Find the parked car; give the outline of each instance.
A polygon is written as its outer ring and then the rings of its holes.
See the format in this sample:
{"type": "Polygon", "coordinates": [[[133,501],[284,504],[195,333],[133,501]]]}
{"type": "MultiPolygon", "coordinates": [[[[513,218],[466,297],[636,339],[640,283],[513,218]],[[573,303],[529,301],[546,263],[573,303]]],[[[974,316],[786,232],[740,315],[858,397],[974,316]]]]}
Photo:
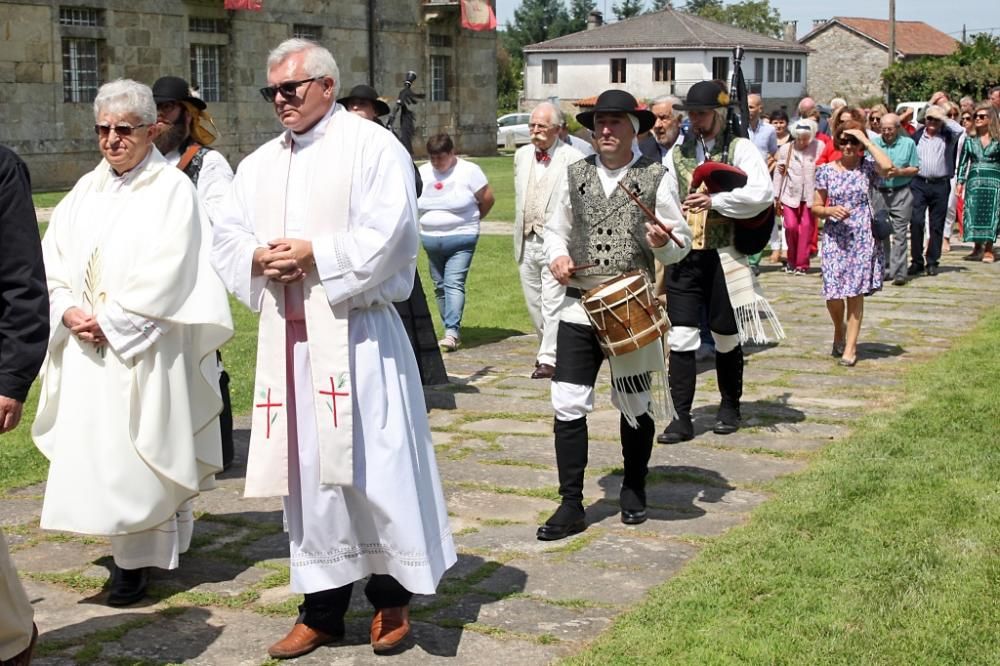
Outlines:
{"type": "Polygon", "coordinates": [[[502,116],[497,119],[498,128],[497,135],[497,145],[502,146],[507,145],[508,140],[508,136],[512,136],[514,145],[521,145],[530,143],[530,133],[528,127],[530,113],[510,113],[502,116]]]}

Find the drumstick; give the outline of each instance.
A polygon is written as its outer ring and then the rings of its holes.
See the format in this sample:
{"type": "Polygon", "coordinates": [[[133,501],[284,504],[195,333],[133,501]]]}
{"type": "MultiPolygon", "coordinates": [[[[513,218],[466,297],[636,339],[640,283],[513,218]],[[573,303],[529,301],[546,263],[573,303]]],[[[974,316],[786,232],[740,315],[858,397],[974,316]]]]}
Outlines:
{"type": "Polygon", "coordinates": [[[657,226],[668,235],[668,236],[678,247],[684,247],[683,243],[673,234],[671,230],[667,228],[665,224],[658,219],[654,212],[639,199],[637,195],[625,187],[620,180],[617,184],[629,197],[632,201],[636,203],[651,222],[657,226]]]}
{"type": "Polygon", "coordinates": [[[595,267],[599,265],[598,263],[591,263],[575,266],[569,269],[569,272],[572,274],[579,271],[595,267]]]}

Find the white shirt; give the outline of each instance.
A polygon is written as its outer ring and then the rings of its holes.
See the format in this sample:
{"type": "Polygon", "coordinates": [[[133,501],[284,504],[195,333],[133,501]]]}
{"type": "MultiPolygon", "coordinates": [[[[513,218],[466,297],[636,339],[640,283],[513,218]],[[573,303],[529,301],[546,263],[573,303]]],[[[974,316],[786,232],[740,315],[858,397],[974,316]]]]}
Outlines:
{"type": "MultiPolygon", "coordinates": [[[[225,157],[216,150],[210,150],[204,155],[196,186],[198,198],[206,209],[213,224],[219,217],[219,210],[227,195],[234,175],[233,171],[225,157]]],[[[174,167],[180,162],[181,154],[177,149],[163,156],[174,167]]]]}
{"type": "Polygon", "coordinates": [[[436,171],[428,161],[418,169],[424,186],[417,203],[421,212],[420,223],[421,233],[432,236],[467,234],[475,235],[479,233],[480,213],[476,193],[488,184],[485,174],[477,164],[459,158],[450,170],[443,172],[436,171]]]}

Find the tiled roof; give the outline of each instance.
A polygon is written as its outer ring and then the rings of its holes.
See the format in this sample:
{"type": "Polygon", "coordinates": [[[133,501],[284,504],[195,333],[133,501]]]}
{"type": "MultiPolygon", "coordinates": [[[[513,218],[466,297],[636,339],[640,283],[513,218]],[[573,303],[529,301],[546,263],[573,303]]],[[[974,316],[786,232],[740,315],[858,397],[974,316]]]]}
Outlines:
{"type": "Polygon", "coordinates": [[[666,9],[661,11],[645,14],[599,27],[566,35],[524,47],[524,52],[676,49],[705,48],[730,49],[737,45],[741,45],[748,49],[806,53],[810,48],[796,42],[787,42],[675,10],[666,9]]]}
{"type": "MultiPolygon", "coordinates": [[[[903,56],[934,55],[947,55],[955,51],[959,45],[959,41],[921,21],[896,21],[896,51],[903,56]]],[[[889,42],[889,20],[849,17],[834,17],[804,36],[799,42],[806,44],[816,35],[838,24],[845,28],[868,38],[887,50],[889,42]]]]}

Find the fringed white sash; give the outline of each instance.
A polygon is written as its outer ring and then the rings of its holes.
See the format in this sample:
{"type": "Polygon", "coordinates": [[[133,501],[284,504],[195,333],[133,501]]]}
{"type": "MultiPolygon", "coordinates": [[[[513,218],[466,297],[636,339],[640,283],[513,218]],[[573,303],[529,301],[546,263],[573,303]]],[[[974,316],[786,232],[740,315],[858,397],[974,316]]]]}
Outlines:
{"type": "MultiPolygon", "coordinates": [[[[286,318],[298,319],[304,316],[307,332],[313,395],[296,395],[296,401],[314,400],[320,464],[320,483],[326,485],[352,485],[353,479],[352,401],[353,385],[349,372],[348,313],[346,302],[331,306],[315,270],[290,289],[275,281],[269,281],[262,298],[250,447],[247,466],[246,497],[288,496],[288,396],[286,390],[286,318]],[[293,288],[303,292],[302,312],[296,313],[298,297],[293,288]]],[[[330,117],[329,128],[316,149],[322,152],[316,166],[331,167],[330,155],[336,154],[336,174],[324,167],[313,170],[305,226],[305,238],[347,231],[354,159],[360,148],[356,140],[355,122],[365,122],[357,116],[339,110],[330,117]]],[[[275,167],[262,169],[256,192],[256,234],[263,242],[285,236],[286,199],[293,144],[288,140],[274,143],[274,153],[266,160],[275,167]]]]}
{"type": "Polygon", "coordinates": [[[762,312],[770,325],[776,340],[785,339],[785,333],[773,309],[764,296],[758,280],[749,267],[746,256],[738,252],[731,245],[717,250],[719,256],[738,329],[740,343],[743,344],[750,340],[757,344],[766,344],[768,340],[761,316],[762,312]]]}
{"type": "Polygon", "coordinates": [[[655,421],[670,422],[676,415],[667,384],[667,373],[665,365],[662,338],[635,351],[626,354],[608,357],[611,370],[612,383],[619,394],[649,392],[649,404],[642,412],[634,413],[632,402],[621,394],[616,402],[616,406],[633,429],[638,427],[637,417],[643,413],[649,413],[655,421]]]}

